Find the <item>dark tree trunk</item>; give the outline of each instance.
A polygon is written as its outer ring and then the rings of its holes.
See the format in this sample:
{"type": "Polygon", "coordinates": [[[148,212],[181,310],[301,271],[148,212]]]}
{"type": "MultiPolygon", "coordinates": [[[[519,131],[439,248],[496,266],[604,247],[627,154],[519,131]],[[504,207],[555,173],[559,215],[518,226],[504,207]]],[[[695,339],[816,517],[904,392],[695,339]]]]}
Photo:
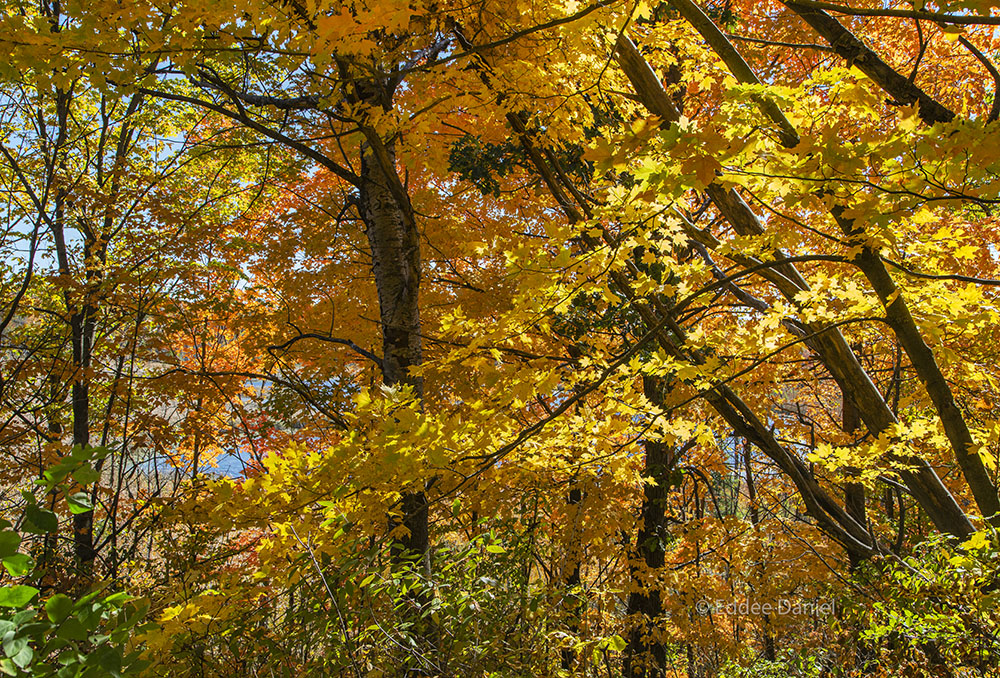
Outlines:
{"type": "MultiPolygon", "coordinates": [[[[666,647],[654,637],[656,620],[664,613],[660,592],[656,586],[647,586],[641,581],[640,574],[658,571],[663,568],[665,560],[664,540],[666,536],[666,511],[667,499],[672,487],[672,473],[676,458],[673,448],[661,441],[645,441],[644,446],[644,476],[652,478],[654,483],[644,485],[641,520],[632,555],[632,590],[628,597],[627,612],[634,620],[623,655],[623,677],[628,678],[656,678],[666,674],[666,647]]],[[[663,402],[662,381],[643,376],[643,385],[646,396],[654,403],[663,402]]]]}
{"type": "MultiPolygon", "coordinates": [[[[579,616],[582,611],[583,600],[576,591],[581,583],[581,568],[582,546],[579,542],[578,536],[574,533],[570,551],[568,556],[571,560],[571,566],[567,567],[563,584],[565,590],[572,592],[568,594],[569,620],[569,628],[575,633],[580,629],[579,616]]],[[[580,523],[578,513],[583,496],[580,488],[574,483],[567,495],[567,502],[569,517],[575,526],[580,523]]],[[[575,650],[564,647],[561,651],[561,668],[566,671],[571,670],[576,656],[575,650]]]]}
{"type": "MultiPolygon", "coordinates": [[[[844,496],[845,508],[849,515],[860,525],[867,525],[866,506],[866,493],[863,484],[856,482],[846,482],[844,490],[844,496]]],[[[860,427],[860,419],[856,408],[850,398],[845,395],[842,399],[842,426],[845,433],[852,434],[860,427]]],[[[854,572],[863,560],[853,553],[849,553],[850,570],[854,572]]],[[[848,474],[857,475],[857,469],[847,469],[848,474]]]]}

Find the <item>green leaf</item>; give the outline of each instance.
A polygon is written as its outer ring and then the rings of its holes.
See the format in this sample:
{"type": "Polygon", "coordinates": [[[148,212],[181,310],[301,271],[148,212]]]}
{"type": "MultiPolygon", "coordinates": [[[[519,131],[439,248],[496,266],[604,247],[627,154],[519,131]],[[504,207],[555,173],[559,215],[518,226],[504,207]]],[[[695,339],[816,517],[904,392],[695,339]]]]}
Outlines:
{"type": "Polygon", "coordinates": [[[12,657],[20,652],[28,643],[28,638],[24,636],[17,636],[12,632],[8,632],[3,638],[2,645],[4,653],[7,657],[12,657]]]}
{"type": "MultiPolygon", "coordinates": [[[[38,637],[49,632],[53,626],[48,622],[37,621],[25,624],[18,627],[19,633],[28,637],[38,637]]],[[[37,610],[31,610],[32,614],[37,616],[37,610]]]]}
{"type": "Polygon", "coordinates": [[[108,674],[116,675],[120,672],[122,664],[122,659],[120,653],[110,646],[105,645],[88,654],[86,664],[93,666],[98,666],[105,670],[108,674]]]}
{"type": "Polygon", "coordinates": [[[39,590],[31,586],[23,585],[12,586],[0,588],[0,607],[5,607],[20,608],[25,606],[38,595],[39,590]]]}
{"type": "Polygon", "coordinates": [[[67,596],[63,594],[56,594],[46,601],[44,608],[49,619],[54,623],[60,623],[66,619],[72,613],[74,606],[73,601],[67,596]]]}
{"type": "Polygon", "coordinates": [[[111,450],[102,446],[84,446],[76,445],[71,451],[70,455],[74,460],[81,461],[89,461],[93,459],[102,459],[110,454],[111,450]]]}
{"type": "Polygon", "coordinates": [[[31,646],[25,645],[19,652],[11,657],[11,660],[20,668],[25,669],[30,663],[33,658],[33,650],[31,646]]]}
{"type": "Polygon", "coordinates": [[[46,534],[58,531],[58,520],[56,516],[53,512],[40,508],[36,505],[30,503],[25,510],[25,519],[21,527],[26,531],[33,534],[46,534]]]}
{"type": "Polygon", "coordinates": [[[19,553],[2,558],[3,565],[8,572],[13,577],[22,577],[28,574],[34,568],[34,561],[29,555],[19,553]]]}
{"type": "Polygon", "coordinates": [[[505,549],[501,546],[496,544],[491,544],[486,546],[486,551],[490,553],[504,553],[505,549]]]}
{"type": "Polygon", "coordinates": [[[0,558],[4,558],[16,554],[21,541],[20,535],[11,531],[0,532],[0,558]]]}
{"type": "Polygon", "coordinates": [[[103,581],[96,584],[83,596],[79,599],[78,604],[83,605],[95,600],[100,596],[101,592],[110,586],[112,582],[110,581],[103,581]]]}
{"type": "Polygon", "coordinates": [[[125,606],[124,611],[124,621],[120,623],[119,628],[127,628],[135,625],[143,619],[149,610],[151,602],[147,599],[138,599],[125,606]]]}
{"type": "Polygon", "coordinates": [[[33,650],[28,644],[28,638],[24,636],[14,637],[12,633],[8,633],[3,640],[3,647],[4,653],[14,664],[23,669],[28,665],[33,657],[33,650]]]}
{"type": "Polygon", "coordinates": [[[88,494],[84,492],[78,492],[71,495],[67,496],[67,502],[72,514],[79,514],[88,512],[92,510],[92,505],[91,500],[88,494]]]}
{"type": "Polygon", "coordinates": [[[129,601],[131,597],[127,592],[116,592],[103,599],[102,603],[107,606],[119,606],[119,604],[129,601]]]}
{"type": "Polygon", "coordinates": [[[66,666],[83,662],[85,658],[74,646],[61,652],[57,657],[57,662],[61,665],[66,666]]]}
{"type": "Polygon", "coordinates": [[[25,610],[22,610],[16,613],[10,618],[16,627],[20,627],[28,622],[37,616],[37,611],[33,609],[29,609],[25,610]]]}
{"type": "Polygon", "coordinates": [[[81,641],[86,639],[88,634],[86,630],[79,620],[74,617],[69,617],[61,625],[57,632],[57,636],[62,639],[81,641]]]}
{"type": "Polygon", "coordinates": [[[100,479],[101,475],[91,464],[86,463],[72,473],[73,478],[82,485],[87,485],[95,482],[100,479]]]}
{"type": "Polygon", "coordinates": [[[71,461],[63,461],[45,470],[43,474],[49,485],[53,485],[64,481],[73,469],[76,464],[71,461]]]}

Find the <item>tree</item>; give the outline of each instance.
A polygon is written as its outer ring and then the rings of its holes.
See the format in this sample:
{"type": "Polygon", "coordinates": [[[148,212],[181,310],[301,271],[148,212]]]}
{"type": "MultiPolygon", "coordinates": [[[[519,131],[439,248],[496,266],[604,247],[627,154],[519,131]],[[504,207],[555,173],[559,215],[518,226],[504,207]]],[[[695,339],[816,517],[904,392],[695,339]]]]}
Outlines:
{"type": "MultiPolygon", "coordinates": [[[[994,664],[995,521],[1000,520],[993,390],[996,266],[993,203],[997,200],[996,103],[991,9],[857,7],[815,2],[627,4],[256,3],[165,6],[140,2],[27,11],[7,17],[18,70],[4,81],[50,87],[53,104],[31,104],[55,120],[52,141],[6,153],[11,239],[27,243],[28,263],[11,267],[3,291],[18,309],[62,293],[69,332],[20,324],[23,312],[8,313],[4,330],[19,337],[7,363],[22,375],[8,400],[11,440],[56,440],[61,432],[38,415],[72,403],[75,445],[87,449],[97,391],[122,460],[137,408],[169,463],[144,469],[140,485],[170,469],[167,507],[132,526],[166,574],[139,585],[155,595],[154,623],[138,636],[156,676],[181,663],[192,676],[273,671],[289,674],[558,675],[569,670],[611,676],[891,673],[900,663],[935,676],[994,664]],[[147,230],[138,215],[177,227],[154,259],[134,258],[139,284],[109,274],[147,230]],[[119,317],[132,354],[99,377],[100,321],[119,317]],[[120,151],[88,155],[73,107],[114,108],[97,136],[120,151]],[[92,208],[61,188],[74,152],[84,158],[74,176],[97,176],[92,208]],[[172,159],[148,190],[102,168],[161,163],[168,148],[172,159]],[[47,232],[67,263],[43,286],[31,272],[47,232]],[[105,217],[81,229],[82,271],[72,265],[65,215],[105,217]],[[205,474],[212,456],[241,462],[240,473],[205,474]],[[128,300],[129,313],[112,314],[107,289],[128,300]],[[964,571],[975,584],[948,592],[964,571]],[[116,212],[134,192],[139,208],[116,212]]],[[[76,535],[81,562],[97,528],[81,509],[76,535]]]]}

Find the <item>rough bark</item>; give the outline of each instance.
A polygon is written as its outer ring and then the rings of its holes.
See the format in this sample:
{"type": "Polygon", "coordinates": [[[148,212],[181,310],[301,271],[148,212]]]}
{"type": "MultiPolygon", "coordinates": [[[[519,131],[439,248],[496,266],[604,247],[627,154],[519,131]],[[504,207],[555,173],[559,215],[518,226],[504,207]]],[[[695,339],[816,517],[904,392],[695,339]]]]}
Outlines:
{"type": "MultiPolygon", "coordinates": [[[[408,385],[416,398],[423,399],[422,379],[410,373],[410,368],[420,364],[422,355],[418,298],[420,275],[420,257],[419,236],[410,205],[396,173],[394,147],[370,134],[362,150],[360,197],[362,216],[373,258],[373,271],[377,289],[383,345],[382,370],[384,384],[389,387],[408,385]]],[[[400,502],[400,522],[406,529],[406,534],[398,540],[395,550],[400,557],[419,559],[425,572],[429,574],[430,568],[427,500],[423,491],[419,489],[405,492],[400,502]]]]}

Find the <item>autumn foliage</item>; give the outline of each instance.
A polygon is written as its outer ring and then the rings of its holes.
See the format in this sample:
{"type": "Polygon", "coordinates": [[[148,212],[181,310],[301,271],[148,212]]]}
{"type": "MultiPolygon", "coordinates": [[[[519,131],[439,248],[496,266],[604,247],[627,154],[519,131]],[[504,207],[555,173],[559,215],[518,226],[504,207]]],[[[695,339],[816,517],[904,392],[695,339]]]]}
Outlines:
{"type": "Polygon", "coordinates": [[[1000,664],[998,543],[1000,202],[1000,14],[987,2],[745,2],[289,0],[97,1],[8,0],[0,19],[0,477],[0,672],[5,675],[227,678],[241,676],[581,676],[635,678],[769,676],[992,676],[1000,664]]]}

